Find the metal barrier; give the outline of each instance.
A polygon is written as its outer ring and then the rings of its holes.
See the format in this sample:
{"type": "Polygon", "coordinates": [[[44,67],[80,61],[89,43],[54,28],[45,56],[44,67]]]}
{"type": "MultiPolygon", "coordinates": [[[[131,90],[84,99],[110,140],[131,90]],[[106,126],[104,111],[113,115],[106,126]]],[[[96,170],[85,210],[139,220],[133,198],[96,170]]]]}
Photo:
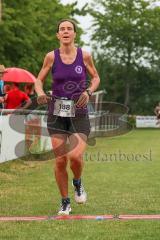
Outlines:
{"type": "Polygon", "coordinates": [[[115,136],[126,133],[127,132],[131,130],[131,127],[127,121],[127,115],[117,114],[104,113],[106,112],[102,113],[100,113],[94,116],[91,115],[90,118],[91,128],[91,132],[90,136],[95,137],[99,137],[103,136],[108,137],[115,136]]]}

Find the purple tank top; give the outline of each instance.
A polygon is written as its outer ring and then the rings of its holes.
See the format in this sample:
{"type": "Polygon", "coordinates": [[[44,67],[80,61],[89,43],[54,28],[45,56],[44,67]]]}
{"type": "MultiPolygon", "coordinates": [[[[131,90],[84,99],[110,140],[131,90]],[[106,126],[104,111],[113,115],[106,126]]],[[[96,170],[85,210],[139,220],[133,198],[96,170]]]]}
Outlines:
{"type": "MultiPolygon", "coordinates": [[[[64,64],[60,56],[60,52],[59,49],[54,50],[55,60],[54,58],[54,63],[52,67],[52,95],[54,100],[54,96],[55,97],[71,99],[75,101],[78,99],[81,94],[87,87],[87,74],[83,59],[82,50],[81,48],[77,48],[77,53],[75,61],[71,64],[64,64]]],[[[51,103],[52,106],[49,107],[49,112],[53,112],[53,103],[51,103]]],[[[87,112],[87,108],[83,108],[81,112],[87,112]]],[[[76,112],[81,109],[79,109],[77,107],[76,112]]]]}

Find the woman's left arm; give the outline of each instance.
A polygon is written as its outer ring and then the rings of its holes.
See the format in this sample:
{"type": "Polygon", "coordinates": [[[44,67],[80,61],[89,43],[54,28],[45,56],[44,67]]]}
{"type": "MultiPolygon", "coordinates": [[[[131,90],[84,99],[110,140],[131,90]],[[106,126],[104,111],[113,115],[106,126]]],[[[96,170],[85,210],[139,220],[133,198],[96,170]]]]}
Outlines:
{"type": "Polygon", "coordinates": [[[97,89],[100,83],[100,79],[97,71],[93,62],[93,60],[91,56],[88,52],[83,52],[83,57],[84,63],[86,67],[88,73],[91,78],[90,83],[90,84],[86,90],[81,94],[77,102],[76,106],[81,108],[86,106],[89,100],[90,95],[97,89]]]}
{"type": "Polygon", "coordinates": [[[84,57],[84,61],[87,71],[91,78],[90,81],[90,86],[88,88],[91,92],[92,93],[97,90],[98,87],[100,83],[100,79],[97,71],[94,64],[92,57],[89,53],[85,52],[83,54],[84,57]]]}

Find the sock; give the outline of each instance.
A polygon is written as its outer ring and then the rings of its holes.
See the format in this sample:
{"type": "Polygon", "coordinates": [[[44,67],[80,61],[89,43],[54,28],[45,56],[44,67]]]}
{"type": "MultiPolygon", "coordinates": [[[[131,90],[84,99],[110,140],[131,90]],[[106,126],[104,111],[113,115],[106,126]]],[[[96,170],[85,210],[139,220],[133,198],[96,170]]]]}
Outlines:
{"type": "Polygon", "coordinates": [[[68,197],[66,198],[62,198],[62,203],[66,203],[70,204],[70,198],[68,197]]]}
{"type": "Polygon", "coordinates": [[[73,185],[76,186],[81,184],[81,178],[79,179],[73,179],[73,185]]]}

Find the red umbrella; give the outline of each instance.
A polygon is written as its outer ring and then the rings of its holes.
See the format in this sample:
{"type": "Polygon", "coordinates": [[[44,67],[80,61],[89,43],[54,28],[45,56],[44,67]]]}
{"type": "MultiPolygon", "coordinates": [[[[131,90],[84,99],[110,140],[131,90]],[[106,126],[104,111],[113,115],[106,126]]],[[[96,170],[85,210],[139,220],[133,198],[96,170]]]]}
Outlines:
{"type": "Polygon", "coordinates": [[[28,71],[20,68],[12,67],[11,68],[7,68],[5,69],[5,73],[3,75],[2,80],[8,82],[26,83],[34,83],[36,79],[34,75],[28,71]]]}

